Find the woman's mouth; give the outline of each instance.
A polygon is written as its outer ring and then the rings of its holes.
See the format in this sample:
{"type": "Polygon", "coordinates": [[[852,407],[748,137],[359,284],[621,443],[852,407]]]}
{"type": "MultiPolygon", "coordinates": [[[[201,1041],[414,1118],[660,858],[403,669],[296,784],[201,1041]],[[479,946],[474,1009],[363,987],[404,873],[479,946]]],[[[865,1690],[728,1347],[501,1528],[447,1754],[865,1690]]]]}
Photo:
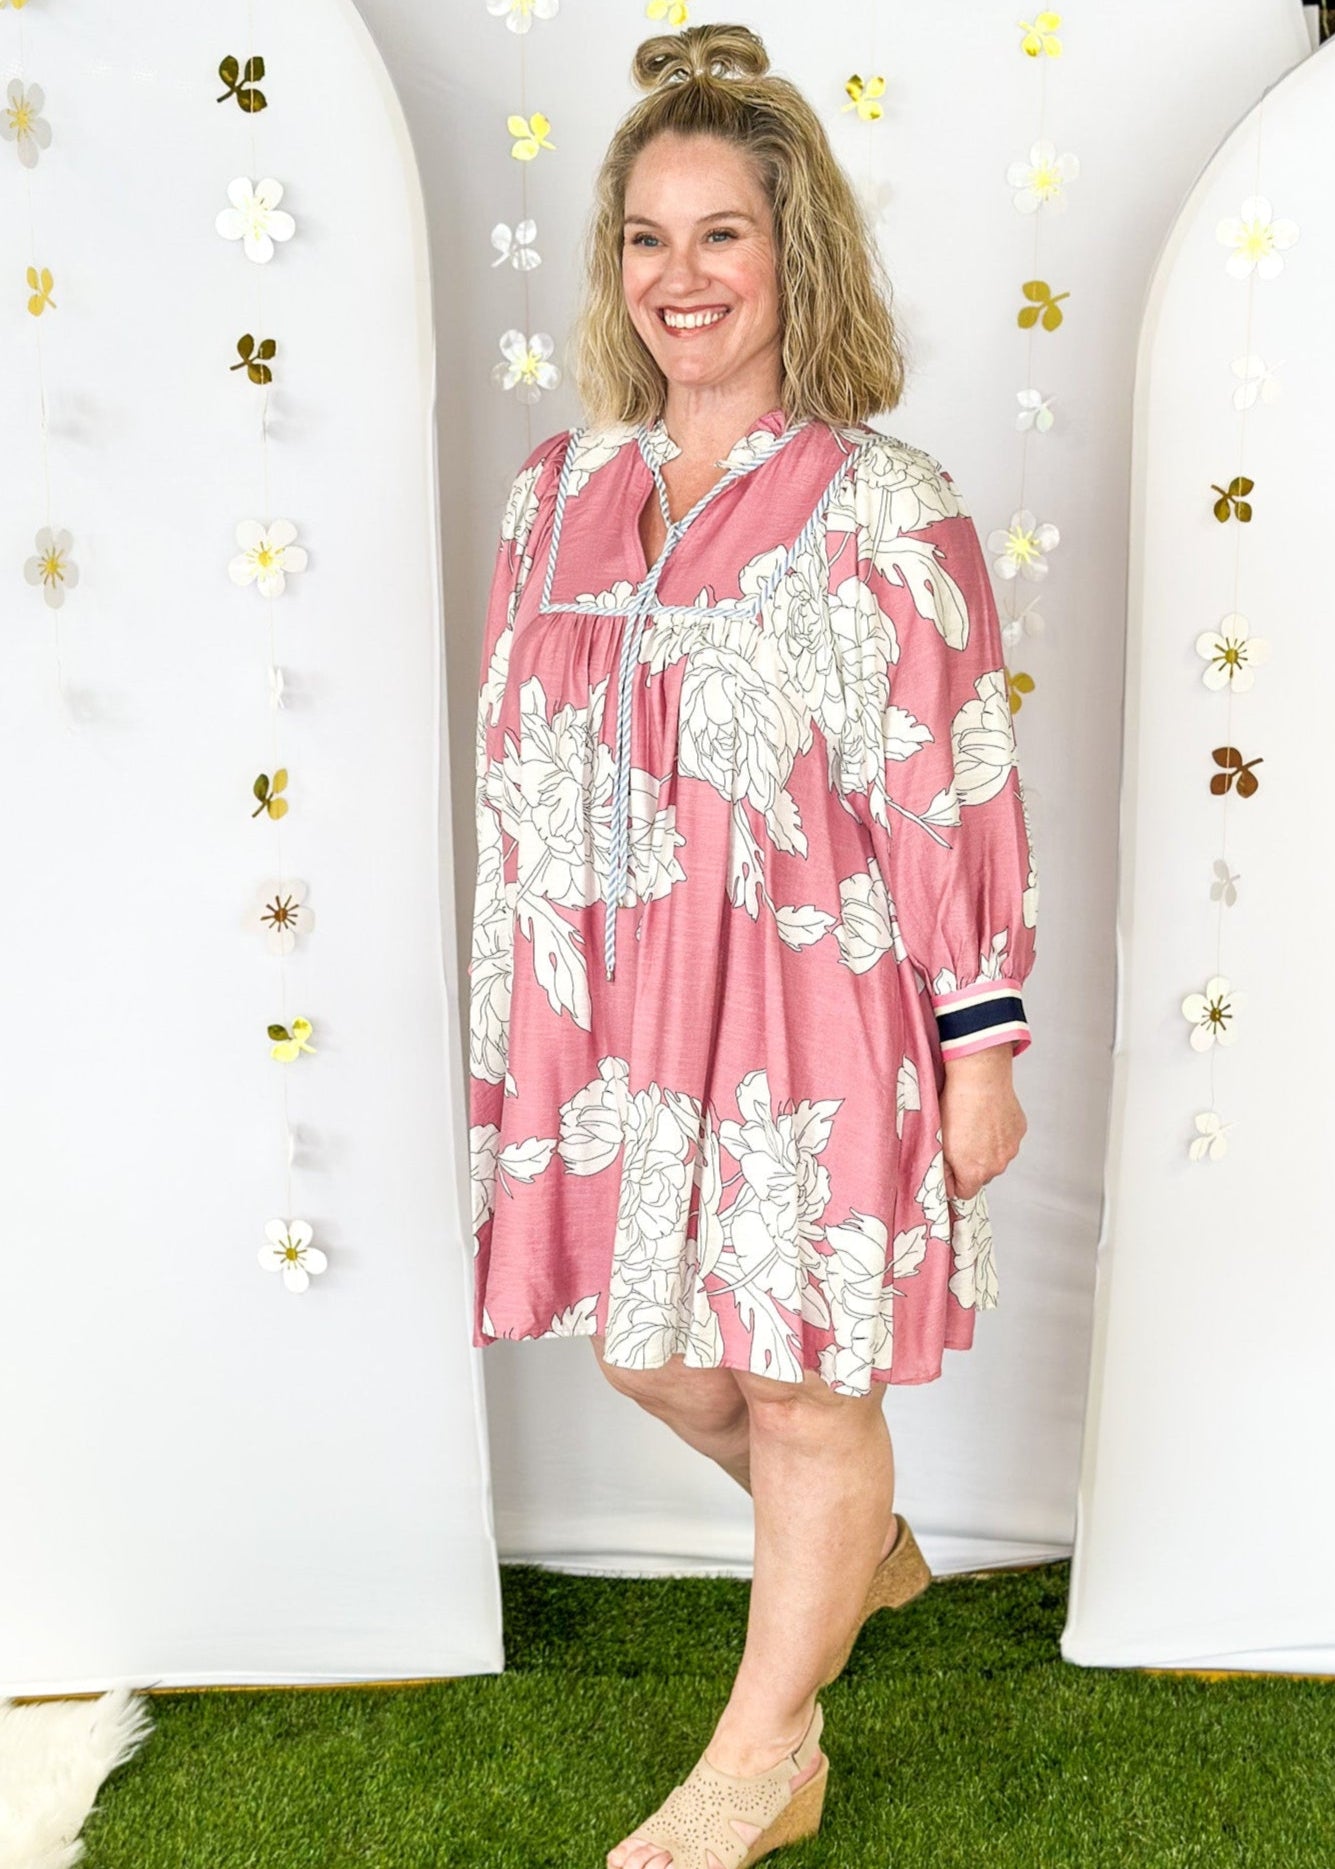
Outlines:
{"type": "Polygon", "coordinates": [[[671,308],[658,308],[657,315],[667,330],[675,335],[688,336],[700,331],[711,329],[725,319],[731,308],[713,307],[694,312],[677,311],[671,308]]]}

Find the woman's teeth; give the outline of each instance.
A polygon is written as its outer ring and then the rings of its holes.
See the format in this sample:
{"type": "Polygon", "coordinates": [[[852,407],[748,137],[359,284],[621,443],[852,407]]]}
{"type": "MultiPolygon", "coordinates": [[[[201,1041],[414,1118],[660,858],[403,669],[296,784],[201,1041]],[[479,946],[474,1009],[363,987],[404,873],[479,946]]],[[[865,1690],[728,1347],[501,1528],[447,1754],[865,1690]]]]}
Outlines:
{"type": "Polygon", "coordinates": [[[664,311],[659,314],[669,329],[680,330],[688,330],[707,327],[718,322],[728,315],[728,308],[716,311],[687,314],[682,314],[664,311]]]}

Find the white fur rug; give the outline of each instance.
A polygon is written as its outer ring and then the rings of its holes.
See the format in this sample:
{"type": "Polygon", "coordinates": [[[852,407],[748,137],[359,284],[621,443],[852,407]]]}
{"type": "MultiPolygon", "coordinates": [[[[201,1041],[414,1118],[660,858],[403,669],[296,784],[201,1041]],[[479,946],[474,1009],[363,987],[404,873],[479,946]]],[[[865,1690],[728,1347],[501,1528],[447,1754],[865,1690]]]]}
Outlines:
{"type": "Polygon", "coordinates": [[[18,1703],[0,1698],[0,1869],[68,1869],[84,1860],[85,1849],[78,1837],[106,1777],[135,1753],[153,1728],[142,1696],[133,1699],[133,1690],[122,1686],[94,1699],[18,1703]]]}

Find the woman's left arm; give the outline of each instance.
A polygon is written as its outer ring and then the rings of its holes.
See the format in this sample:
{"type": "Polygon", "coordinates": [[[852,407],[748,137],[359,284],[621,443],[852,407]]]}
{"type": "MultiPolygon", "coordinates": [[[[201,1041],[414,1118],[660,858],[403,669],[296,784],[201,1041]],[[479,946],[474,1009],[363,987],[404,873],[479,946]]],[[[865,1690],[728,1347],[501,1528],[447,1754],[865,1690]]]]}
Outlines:
{"type": "Polygon", "coordinates": [[[864,533],[870,561],[866,575],[890,625],[880,787],[872,786],[871,811],[888,835],[888,884],[903,946],[926,985],[936,1022],[945,1083],[941,1092],[942,1146],[955,1195],[967,1200],[1015,1156],[1027,1125],[1012,1084],[1012,1060],[1032,1042],[1020,991],[1034,961],[1037,885],[996,603],[978,534],[948,473],[938,467],[936,478],[921,485],[919,522],[905,530],[885,523],[864,533]]]}

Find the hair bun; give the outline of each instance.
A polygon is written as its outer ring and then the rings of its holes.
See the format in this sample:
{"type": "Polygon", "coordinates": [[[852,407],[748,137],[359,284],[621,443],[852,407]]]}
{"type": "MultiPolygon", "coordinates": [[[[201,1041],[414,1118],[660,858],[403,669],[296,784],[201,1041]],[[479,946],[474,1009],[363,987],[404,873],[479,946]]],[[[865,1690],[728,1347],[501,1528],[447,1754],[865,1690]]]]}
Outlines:
{"type": "Polygon", "coordinates": [[[651,92],[673,84],[688,82],[707,83],[760,77],[769,71],[770,61],[762,40],[749,28],[741,25],[709,24],[684,29],[680,34],[652,36],[638,46],[632,66],[632,78],[640,89],[651,92]]]}

